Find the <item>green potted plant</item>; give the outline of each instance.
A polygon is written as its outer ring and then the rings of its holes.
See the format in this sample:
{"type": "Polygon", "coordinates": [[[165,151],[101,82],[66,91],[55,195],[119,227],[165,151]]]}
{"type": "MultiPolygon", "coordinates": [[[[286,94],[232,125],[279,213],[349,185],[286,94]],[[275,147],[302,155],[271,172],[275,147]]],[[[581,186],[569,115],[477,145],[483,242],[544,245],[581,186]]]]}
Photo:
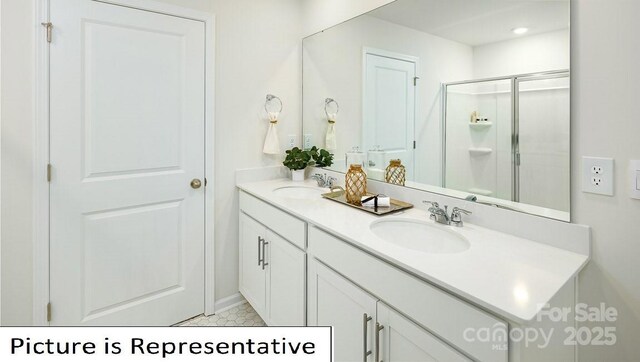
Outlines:
{"type": "Polygon", "coordinates": [[[333,163],[333,158],[335,156],[328,151],[324,149],[319,149],[315,146],[309,150],[316,167],[330,167],[333,163]]]}
{"type": "Polygon", "coordinates": [[[291,149],[286,151],[286,156],[283,165],[290,169],[292,174],[292,181],[303,181],[305,178],[305,168],[313,163],[312,156],[311,152],[302,150],[297,147],[291,149]]]}

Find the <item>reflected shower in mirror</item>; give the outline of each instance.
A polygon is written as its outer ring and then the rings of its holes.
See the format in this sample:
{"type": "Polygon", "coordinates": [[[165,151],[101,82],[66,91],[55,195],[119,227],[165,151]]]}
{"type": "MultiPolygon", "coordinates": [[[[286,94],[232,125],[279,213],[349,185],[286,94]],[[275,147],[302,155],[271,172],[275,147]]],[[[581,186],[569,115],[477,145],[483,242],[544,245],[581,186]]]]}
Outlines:
{"type": "Polygon", "coordinates": [[[402,164],[405,186],[467,199],[508,209],[569,221],[570,197],[569,169],[570,147],[569,1],[501,0],[397,0],[390,4],[304,39],[303,44],[303,134],[313,144],[330,146],[335,154],[334,170],[344,172],[352,162],[364,165],[369,179],[398,183],[398,178],[390,179],[388,169],[402,164]],[[329,100],[339,100],[339,115],[337,105],[329,100]]]}

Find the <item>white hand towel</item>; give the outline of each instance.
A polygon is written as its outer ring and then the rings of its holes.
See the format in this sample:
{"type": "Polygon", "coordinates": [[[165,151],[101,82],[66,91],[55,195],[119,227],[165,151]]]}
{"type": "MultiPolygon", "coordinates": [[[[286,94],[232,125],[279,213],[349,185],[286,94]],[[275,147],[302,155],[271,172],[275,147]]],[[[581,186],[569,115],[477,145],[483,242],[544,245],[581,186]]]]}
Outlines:
{"type": "Polygon", "coordinates": [[[275,119],[270,113],[270,118],[271,118],[269,127],[265,141],[263,149],[263,153],[268,154],[276,155],[281,153],[279,141],[277,133],[277,129],[276,127],[277,123],[277,119],[275,119]]]}
{"type": "MultiPolygon", "coordinates": [[[[390,207],[390,197],[383,195],[378,195],[378,199],[377,206],[380,207],[386,208],[390,207]]],[[[362,203],[362,207],[373,208],[375,207],[375,199],[371,199],[371,200],[362,203]]],[[[364,196],[360,199],[363,201],[372,197],[371,195],[367,196],[364,196]]]]}
{"type": "Polygon", "coordinates": [[[325,141],[325,148],[330,152],[335,152],[337,149],[336,131],[335,128],[335,120],[331,119],[329,121],[325,141]]]}

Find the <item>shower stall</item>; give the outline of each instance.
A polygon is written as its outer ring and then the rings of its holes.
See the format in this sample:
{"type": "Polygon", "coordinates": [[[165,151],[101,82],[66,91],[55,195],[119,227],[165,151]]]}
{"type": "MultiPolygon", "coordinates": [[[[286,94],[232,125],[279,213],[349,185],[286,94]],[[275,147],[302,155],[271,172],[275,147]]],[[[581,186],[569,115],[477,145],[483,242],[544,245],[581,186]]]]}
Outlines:
{"type": "Polygon", "coordinates": [[[568,71],[554,71],[549,72],[456,82],[443,84],[444,106],[443,185],[447,188],[454,189],[476,195],[523,203],[561,211],[569,212],[570,196],[570,76],[568,71]]]}

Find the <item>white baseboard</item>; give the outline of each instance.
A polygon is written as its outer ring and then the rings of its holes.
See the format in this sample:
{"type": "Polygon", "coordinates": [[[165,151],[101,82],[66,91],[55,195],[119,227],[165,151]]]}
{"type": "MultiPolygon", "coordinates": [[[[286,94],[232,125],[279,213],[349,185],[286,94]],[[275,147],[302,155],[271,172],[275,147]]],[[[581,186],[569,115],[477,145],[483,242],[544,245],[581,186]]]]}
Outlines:
{"type": "Polygon", "coordinates": [[[232,308],[241,304],[246,303],[246,301],[242,295],[238,291],[238,293],[232,295],[221,299],[215,302],[215,313],[219,313],[232,308]]]}

